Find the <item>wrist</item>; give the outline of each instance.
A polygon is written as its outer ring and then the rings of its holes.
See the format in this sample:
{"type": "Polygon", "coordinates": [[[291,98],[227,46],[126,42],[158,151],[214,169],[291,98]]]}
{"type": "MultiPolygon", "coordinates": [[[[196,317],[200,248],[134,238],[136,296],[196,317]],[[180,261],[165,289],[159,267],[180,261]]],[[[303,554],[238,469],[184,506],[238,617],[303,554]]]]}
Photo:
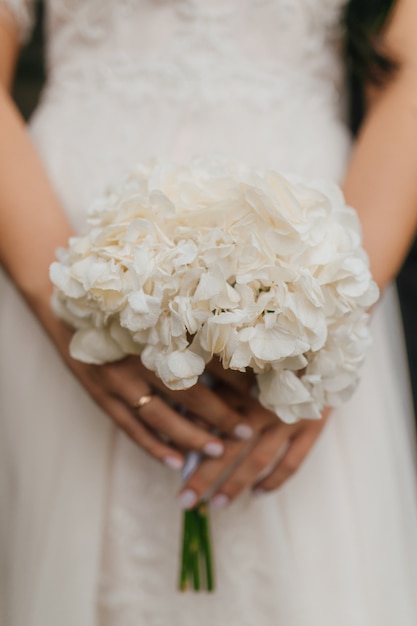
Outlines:
{"type": "Polygon", "coordinates": [[[41,287],[37,288],[22,289],[22,294],[35,315],[46,332],[61,354],[66,357],[69,357],[69,345],[73,332],[65,323],[56,316],[52,308],[51,301],[53,291],[53,287],[48,278],[48,282],[41,287]]]}

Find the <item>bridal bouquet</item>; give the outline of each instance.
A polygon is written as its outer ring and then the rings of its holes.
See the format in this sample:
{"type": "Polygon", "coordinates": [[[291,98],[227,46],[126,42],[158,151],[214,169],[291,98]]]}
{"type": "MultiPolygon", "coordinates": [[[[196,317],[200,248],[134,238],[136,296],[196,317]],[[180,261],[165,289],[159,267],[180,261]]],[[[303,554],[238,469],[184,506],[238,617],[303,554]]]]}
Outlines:
{"type": "MultiPolygon", "coordinates": [[[[96,202],[89,211],[87,233],[70,239],[69,249],[59,251],[59,260],[51,266],[51,278],[56,287],[53,303],[56,313],[76,329],[71,345],[72,357],[90,363],[102,363],[120,359],[129,354],[139,354],[144,365],[157,374],[169,389],[185,389],[195,384],[214,354],[226,368],[244,371],[249,367],[256,375],[260,402],[288,423],[304,418],[319,418],[324,405],[336,406],[348,399],[357,385],[360,367],[370,340],[367,309],[377,300],[378,290],[370,274],[367,257],[361,246],[360,226],[354,210],[346,205],[339,187],[327,181],[305,181],[270,171],[263,171],[228,162],[195,160],[185,167],[162,161],[148,167],[138,167],[119,188],[96,202]]],[[[189,542],[198,535],[196,529],[189,542]]]]}

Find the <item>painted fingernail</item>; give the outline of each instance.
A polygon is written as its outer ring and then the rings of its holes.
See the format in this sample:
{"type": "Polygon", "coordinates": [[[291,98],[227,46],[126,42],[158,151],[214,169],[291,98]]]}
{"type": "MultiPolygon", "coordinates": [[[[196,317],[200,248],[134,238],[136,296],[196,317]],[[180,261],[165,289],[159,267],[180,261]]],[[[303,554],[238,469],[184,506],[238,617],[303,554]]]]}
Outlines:
{"type": "Polygon", "coordinates": [[[211,506],[215,509],[220,509],[224,508],[229,504],[230,500],[230,499],[227,495],[223,494],[218,494],[212,498],[211,501],[211,506]]]}
{"type": "Polygon", "coordinates": [[[204,446],[203,451],[206,455],[217,458],[218,457],[222,456],[224,452],[224,448],[223,444],[216,442],[209,442],[204,446]]]}
{"type": "Polygon", "coordinates": [[[194,507],[197,502],[197,495],[194,491],[189,489],[182,492],[179,497],[179,502],[182,509],[190,509],[194,507]]]}
{"type": "Polygon", "coordinates": [[[163,460],[164,464],[170,468],[176,470],[178,470],[182,468],[184,464],[184,462],[180,459],[176,457],[171,456],[167,456],[163,458],[163,460]]]}
{"type": "Polygon", "coordinates": [[[242,440],[246,440],[250,439],[253,435],[253,428],[248,425],[243,423],[239,423],[234,429],[234,435],[238,438],[242,440]]]}

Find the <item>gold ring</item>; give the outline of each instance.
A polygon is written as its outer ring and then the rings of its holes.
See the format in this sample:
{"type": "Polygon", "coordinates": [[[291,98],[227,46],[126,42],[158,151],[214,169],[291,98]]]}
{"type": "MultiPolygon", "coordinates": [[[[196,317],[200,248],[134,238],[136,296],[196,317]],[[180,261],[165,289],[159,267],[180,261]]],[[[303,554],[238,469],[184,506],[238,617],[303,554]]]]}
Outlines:
{"type": "Polygon", "coordinates": [[[145,394],[138,398],[138,399],[133,405],[133,409],[137,411],[138,411],[151,402],[154,397],[154,393],[147,393],[149,394],[145,394]]]}

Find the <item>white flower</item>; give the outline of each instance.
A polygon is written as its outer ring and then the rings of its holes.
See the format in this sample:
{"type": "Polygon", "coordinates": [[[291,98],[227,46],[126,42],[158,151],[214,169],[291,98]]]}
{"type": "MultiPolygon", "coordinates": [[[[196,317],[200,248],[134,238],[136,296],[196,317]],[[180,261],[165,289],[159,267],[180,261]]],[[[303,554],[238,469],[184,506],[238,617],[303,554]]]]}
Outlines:
{"type": "Polygon", "coordinates": [[[53,302],[54,310],[77,330],[70,345],[73,357],[96,364],[119,359],[128,354],[140,354],[144,365],[156,373],[170,389],[183,389],[195,384],[210,358],[216,354],[226,367],[243,371],[250,367],[257,375],[261,402],[286,421],[319,417],[324,404],[340,404],[354,391],[369,339],[367,308],[375,302],[379,294],[370,274],[367,258],[361,246],[360,226],[354,210],[346,206],[340,188],[327,181],[304,181],[225,162],[196,160],[186,167],[164,162],[138,167],[118,189],[93,204],[89,213],[89,231],[70,240],[68,250],[59,252],[58,262],[51,265],[51,279],[56,287],[53,302]]]}
{"type": "Polygon", "coordinates": [[[93,327],[80,330],[73,335],[70,347],[72,357],[81,361],[94,364],[102,364],[111,361],[115,361],[121,359],[125,356],[124,350],[105,328],[96,328],[93,327]]]}

